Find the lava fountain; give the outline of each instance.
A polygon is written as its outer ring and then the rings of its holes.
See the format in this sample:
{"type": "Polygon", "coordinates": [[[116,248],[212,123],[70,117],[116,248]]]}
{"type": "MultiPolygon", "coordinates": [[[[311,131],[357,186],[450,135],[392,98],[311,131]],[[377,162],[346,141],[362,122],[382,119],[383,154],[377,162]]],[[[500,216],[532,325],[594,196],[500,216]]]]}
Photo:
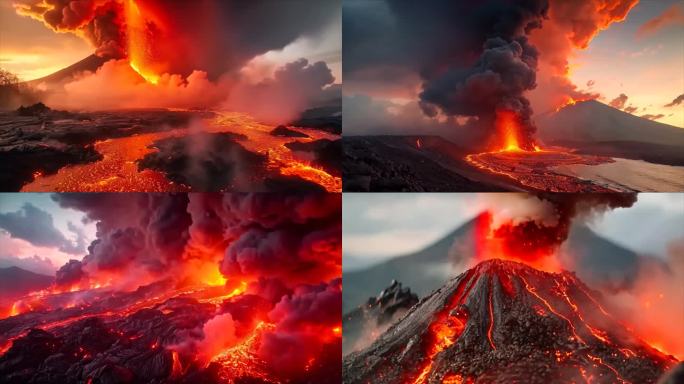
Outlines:
{"type": "Polygon", "coordinates": [[[159,81],[160,77],[159,72],[163,66],[154,53],[154,39],[160,37],[155,32],[159,30],[160,23],[152,21],[148,13],[143,14],[135,0],[128,0],[125,5],[127,46],[129,64],[136,72],[148,82],[156,85],[159,81]]]}
{"type": "Polygon", "coordinates": [[[564,148],[543,149],[532,137],[524,137],[521,117],[514,111],[502,109],[496,111],[494,135],[489,151],[467,155],[464,161],[481,171],[496,175],[500,175],[512,180],[521,187],[533,190],[555,192],[618,192],[600,185],[583,182],[577,178],[554,172],[555,167],[575,164],[596,165],[615,161],[610,158],[601,156],[581,155],[564,148]]]}

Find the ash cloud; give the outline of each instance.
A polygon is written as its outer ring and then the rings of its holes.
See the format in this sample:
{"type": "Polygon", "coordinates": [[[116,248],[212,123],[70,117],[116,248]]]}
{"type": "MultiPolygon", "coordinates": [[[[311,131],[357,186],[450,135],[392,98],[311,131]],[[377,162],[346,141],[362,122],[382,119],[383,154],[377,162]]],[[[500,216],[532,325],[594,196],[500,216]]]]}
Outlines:
{"type": "Polygon", "coordinates": [[[123,17],[124,9],[123,2],[111,0],[100,1],[96,0],[18,0],[13,3],[18,13],[38,20],[57,32],[71,32],[82,36],[94,46],[98,55],[102,57],[120,58],[125,56],[126,49],[125,38],[125,27],[123,17]]]}
{"type": "MultiPolygon", "coordinates": [[[[481,130],[490,134],[496,108],[512,109],[522,115],[524,135],[529,139],[536,129],[530,117],[534,110],[542,113],[556,108],[572,99],[581,100],[599,97],[598,93],[579,90],[567,77],[569,70],[568,58],[575,49],[584,49],[599,31],[624,18],[638,0],[597,0],[577,2],[549,1],[434,1],[429,8],[416,2],[352,1],[343,3],[344,67],[346,95],[362,94],[389,99],[398,97],[419,99],[425,116],[478,117],[479,124],[470,124],[470,136],[481,130]],[[391,81],[383,78],[392,73],[391,81]]],[[[458,136],[470,140],[466,132],[458,136]]]]}
{"type": "Polygon", "coordinates": [[[494,232],[494,236],[503,240],[505,249],[520,250],[520,238],[535,238],[534,244],[529,244],[530,252],[540,251],[546,255],[553,254],[567,240],[573,222],[579,220],[586,220],[612,209],[631,207],[637,200],[637,194],[629,193],[597,193],[593,194],[539,194],[538,196],[521,194],[507,194],[485,198],[491,214],[490,227],[494,232]]]}
{"type": "Polygon", "coordinates": [[[25,203],[17,212],[0,213],[0,228],[4,229],[11,237],[25,240],[34,245],[39,246],[56,248],[65,253],[76,255],[81,254],[85,252],[85,236],[80,228],[69,222],[68,229],[76,235],[76,240],[73,242],[65,237],[54,225],[53,218],[49,213],[29,203],[25,203]]]}
{"type": "MultiPolygon", "coordinates": [[[[337,15],[340,0],[300,1],[286,1],[270,0],[255,2],[217,2],[209,0],[185,1],[135,0],[134,4],[143,15],[153,15],[145,20],[146,26],[144,32],[155,40],[151,53],[164,63],[169,72],[187,76],[195,70],[204,70],[213,78],[240,68],[252,58],[271,50],[281,49],[298,38],[317,34],[337,15]]],[[[58,32],[71,32],[86,38],[103,57],[122,58],[127,57],[129,33],[126,7],[131,6],[124,0],[19,0],[14,4],[17,12],[43,22],[47,26],[58,32]]]]}
{"type": "Polygon", "coordinates": [[[83,211],[89,220],[97,221],[97,239],[90,244],[87,255],[80,261],[71,261],[57,272],[57,284],[62,285],[70,285],[90,277],[97,278],[111,274],[122,275],[119,280],[122,285],[136,282],[137,278],[162,275],[171,268],[181,263],[185,245],[188,239],[188,228],[190,224],[190,216],[186,211],[188,196],[181,194],[137,194],[126,196],[115,194],[54,194],[53,199],[64,208],[71,208],[83,211]]]}
{"type": "Polygon", "coordinates": [[[532,112],[529,102],[522,93],[534,88],[538,51],[528,42],[527,35],[534,29],[540,27],[548,9],[547,1],[514,2],[491,0],[476,4],[466,1],[436,1],[429,7],[413,2],[377,2],[370,4],[356,1],[344,6],[344,39],[356,43],[343,45],[345,77],[349,78],[370,68],[403,67],[421,75],[422,88],[419,96],[423,110],[427,116],[435,116],[440,112],[449,116],[477,116],[483,123],[481,129],[490,129],[496,109],[504,108],[514,110],[521,115],[527,138],[535,131],[530,118],[532,112]]]}

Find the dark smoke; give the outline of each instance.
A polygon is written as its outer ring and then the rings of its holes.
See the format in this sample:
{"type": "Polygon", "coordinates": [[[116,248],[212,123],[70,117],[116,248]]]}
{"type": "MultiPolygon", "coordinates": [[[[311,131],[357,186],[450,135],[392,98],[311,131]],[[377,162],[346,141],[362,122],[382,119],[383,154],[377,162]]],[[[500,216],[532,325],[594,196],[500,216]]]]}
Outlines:
{"type": "MultiPolygon", "coordinates": [[[[188,1],[170,0],[134,0],[142,14],[153,14],[152,20],[164,25],[148,24],[146,32],[154,41],[149,53],[169,61],[166,71],[187,76],[194,70],[204,70],[213,78],[230,71],[237,70],[253,57],[274,49],[281,49],[298,38],[315,35],[334,17],[340,8],[339,0],[293,1],[268,0],[260,1],[230,1],[198,0],[188,1]]],[[[93,44],[99,55],[114,58],[127,57],[127,37],[125,13],[125,0],[18,0],[15,6],[19,13],[42,21],[54,30],[82,34],[93,44]]]]}
{"type": "Polygon", "coordinates": [[[406,68],[420,74],[422,82],[421,103],[426,114],[433,115],[441,112],[447,115],[477,116],[481,121],[480,128],[491,130],[496,110],[502,108],[513,110],[520,114],[524,127],[524,137],[530,138],[535,129],[530,118],[532,111],[523,93],[535,87],[538,52],[527,40],[527,35],[536,28],[540,28],[548,10],[548,0],[509,1],[505,0],[489,0],[476,2],[464,0],[441,0],[432,2],[429,7],[417,2],[401,1],[372,3],[357,1],[345,2],[343,31],[345,41],[355,42],[343,46],[345,77],[350,78],[371,68],[406,68]]]}
{"type": "Polygon", "coordinates": [[[71,261],[57,272],[57,284],[62,285],[69,285],[83,278],[85,274],[95,277],[103,273],[128,271],[134,274],[125,277],[136,278],[138,273],[160,275],[181,263],[185,246],[189,238],[188,229],[192,220],[187,212],[188,196],[183,194],[134,194],[123,196],[116,194],[54,194],[53,199],[63,207],[77,209],[85,212],[88,219],[97,221],[97,238],[88,248],[88,254],[79,262],[71,261]]]}
{"type": "Polygon", "coordinates": [[[122,2],[111,0],[107,1],[85,0],[48,0],[44,1],[32,0],[16,0],[14,5],[18,12],[43,22],[56,31],[64,32],[69,31],[81,33],[96,48],[96,52],[100,57],[117,58],[125,57],[126,48],[124,27],[125,23],[123,19],[124,8],[122,2]]]}

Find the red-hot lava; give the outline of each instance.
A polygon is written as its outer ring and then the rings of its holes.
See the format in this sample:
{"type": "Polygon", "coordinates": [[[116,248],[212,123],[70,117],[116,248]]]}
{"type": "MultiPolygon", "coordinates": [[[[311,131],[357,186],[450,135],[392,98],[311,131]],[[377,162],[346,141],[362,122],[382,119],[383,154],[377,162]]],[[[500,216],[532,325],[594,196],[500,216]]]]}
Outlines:
{"type": "Polygon", "coordinates": [[[576,154],[569,150],[561,148],[543,148],[531,138],[524,139],[520,118],[515,112],[507,110],[496,110],[495,133],[490,151],[467,155],[465,159],[469,164],[483,171],[504,176],[513,180],[522,186],[533,190],[555,192],[616,192],[602,186],[584,182],[574,177],[563,175],[553,171],[554,167],[577,164],[594,165],[615,161],[610,158],[576,154]]]}
{"type": "Polygon", "coordinates": [[[344,382],[355,383],[371,382],[378,383],[452,383],[493,382],[630,383],[653,382],[677,362],[676,358],[657,351],[602,310],[595,294],[573,275],[567,272],[555,274],[543,272],[513,261],[489,260],[479,264],[448,283],[422,301],[367,349],[347,356],[344,361],[344,382]],[[422,362],[415,368],[414,361],[422,362]]]}
{"type": "Polygon", "coordinates": [[[0,381],[12,383],[46,380],[65,383],[126,381],[145,382],[189,382],[222,383],[249,382],[271,383],[338,382],[341,356],[341,270],[339,228],[340,201],[338,195],[316,194],[290,195],[234,195],[224,194],[119,196],[113,195],[56,196],[60,204],[84,211],[91,220],[98,220],[98,237],[83,260],[71,262],[58,271],[55,286],[18,299],[0,319],[0,381]]]}

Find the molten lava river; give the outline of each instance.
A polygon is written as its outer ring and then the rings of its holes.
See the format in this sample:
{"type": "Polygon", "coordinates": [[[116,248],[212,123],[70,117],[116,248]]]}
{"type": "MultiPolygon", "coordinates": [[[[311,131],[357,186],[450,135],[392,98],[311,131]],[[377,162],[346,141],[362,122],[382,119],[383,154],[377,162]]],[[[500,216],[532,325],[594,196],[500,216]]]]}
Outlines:
{"type": "MultiPolygon", "coordinates": [[[[53,175],[36,174],[33,182],[22,186],[22,192],[72,192],[76,191],[89,192],[121,191],[138,192],[142,191],[155,192],[191,191],[193,187],[169,180],[163,172],[150,169],[140,169],[138,163],[144,156],[157,151],[152,144],[166,138],[178,138],[193,133],[219,133],[226,132],[247,136],[239,142],[246,150],[267,156],[267,171],[286,176],[296,177],[316,184],[330,192],[341,192],[341,177],[333,175],[285,146],[286,143],[294,142],[293,138],[270,135],[274,127],[258,122],[248,115],[232,112],[214,112],[215,117],[202,119],[201,132],[189,132],[190,129],[170,129],[166,131],[147,133],[126,137],[108,139],[96,142],[94,148],[104,157],[100,160],[92,163],[65,166],[53,175]]],[[[318,129],[296,128],[310,137],[296,139],[300,142],[307,143],[322,139],[337,140],[339,136],[318,129]]]]}
{"type": "MultiPolygon", "coordinates": [[[[180,382],[229,383],[246,382],[271,383],[294,382],[298,380],[284,380],[282,373],[276,372],[259,355],[264,335],[274,332],[275,324],[269,321],[264,312],[268,306],[257,296],[245,293],[247,285],[244,281],[232,286],[222,285],[206,285],[179,287],[169,279],[150,284],[129,292],[119,292],[95,285],[91,288],[62,291],[56,288],[35,292],[15,302],[0,320],[0,377],[14,383],[4,366],[11,364],[28,365],[27,369],[37,369],[41,356],[56,355],[73,368],[79,367],[83,372],[62,372],[54,375],[65,382],[109,382],[107,378],[122,380],[135,377],[138,382],[150,382],[145,379],[156,378],[158,382],[180,382]],[[221,340],[229,330],[224,324],[214,330],[218,334],[208,335],[208,325],[221,307],[232,314],[230,325],[236,324],[230,347],[220,348],[221,340]],[[198,329],[201,335],[204,322],[205,340],[196,341],[198,329]],[[95,381],[86,372],[98,377],[95,381]],[[184,334],[187,340],[179,339],[184,334]]],[[[310,356],[302,372],[330,371],[330,365],[321,356],[310,356]]],[[[336,327],[317,334],[323,344],[337,346],[341,341],[340,328],[336,327]]]]}

